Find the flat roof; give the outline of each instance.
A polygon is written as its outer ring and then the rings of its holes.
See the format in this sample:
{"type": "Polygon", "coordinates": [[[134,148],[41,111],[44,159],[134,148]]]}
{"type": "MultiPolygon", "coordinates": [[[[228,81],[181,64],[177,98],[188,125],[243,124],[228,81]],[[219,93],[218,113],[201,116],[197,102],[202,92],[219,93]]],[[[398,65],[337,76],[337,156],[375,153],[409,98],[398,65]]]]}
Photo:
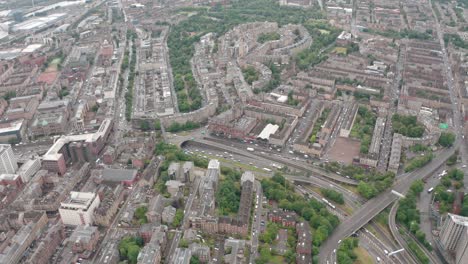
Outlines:
{"type": "Polygon", "coordinates": [[[275,124],[275,125],[268,123],[270,124],[267,124],[260,134],[257,137],[257,138],[264,139],[268,140],[271,135],[276,133],[280,126],[275,124]]]}
{"type": "Polygon", "coordinates": [[[93,133],[84,134],[76,135],[63,136],[56,141],[43,157],[43,160],[54,161],[58,160],[62,155],[59,151],[66,144],[72,142],[82,141],[87,142],[93,142],[95,141],[104,135],[111,123],[111,119],[105,119],[102,123],[97,132],[93,133]]]}
{"type": "Polygon", "coordinates": [[[7,133],[15,132],[20,130],[23,123],[24,119],[19,119],[21,120],[18,120],[11,122],[9,127],[0,128],[0,134],[7,133]]]}
{"type": "Polygon", "coordinates": [[[468,226],[468,217],[466,217],[449,213],[448,214],[448,215],[452,220],[454,223],[465,226],[468,226]]]}

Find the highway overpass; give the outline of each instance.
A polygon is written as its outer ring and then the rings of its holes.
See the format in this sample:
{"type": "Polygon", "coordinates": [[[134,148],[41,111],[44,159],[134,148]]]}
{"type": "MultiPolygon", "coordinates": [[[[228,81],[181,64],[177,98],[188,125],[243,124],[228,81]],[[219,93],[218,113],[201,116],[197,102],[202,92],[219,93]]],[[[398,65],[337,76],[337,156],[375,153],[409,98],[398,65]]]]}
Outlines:
{"type": "MultiPolygon", "coordinates": [[[[321,247],[319,255],[320,263],[326,263],[327,259],[329,259],[334,249],[336,249],[338,245],[338,241],[344,239],[364,226],[378,214],[392,203],[397,200],[397,196],[391,193],[391,190],[387,190],[376,197],[370,200],[357,210],[348,218],[339,225],[321,247]]],[[[435,155],[436,158],[424,167],[406,175],[406,177],[398,179],[394,184],[393,189],[398,192],[404,194],[408,191],[412,182],[418,179],[421,179],[431,174],[441,167],[450,156],[454,154],[456,148],[444,149],[441,153],[435,155]]],[[[459,140],[454,144],[456,145],[460,144],[459,140]]]]}

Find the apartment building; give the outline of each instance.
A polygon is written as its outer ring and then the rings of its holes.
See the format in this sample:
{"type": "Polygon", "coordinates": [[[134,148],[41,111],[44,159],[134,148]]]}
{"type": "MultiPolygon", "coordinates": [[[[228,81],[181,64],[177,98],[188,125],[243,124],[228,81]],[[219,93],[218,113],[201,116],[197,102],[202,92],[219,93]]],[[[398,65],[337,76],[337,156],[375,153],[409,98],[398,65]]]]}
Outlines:
{"type": "Polygon", "coordinates": [[[84,192],[71,192],[69,197],[65,201],[61,203],[59,210],[60,215],[62,220],[65,225],[92,225],[94,222],[94,210],[99,206],[100,202],[99,196],[94,193],[84,192]]]}

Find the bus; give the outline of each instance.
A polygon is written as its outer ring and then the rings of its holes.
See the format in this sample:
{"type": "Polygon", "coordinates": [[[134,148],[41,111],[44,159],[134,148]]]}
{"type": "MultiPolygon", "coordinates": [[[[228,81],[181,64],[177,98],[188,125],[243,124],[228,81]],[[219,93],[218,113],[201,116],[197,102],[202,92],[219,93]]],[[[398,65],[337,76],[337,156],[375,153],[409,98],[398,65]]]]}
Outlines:
{"type": "Polygon", "coordinates": [[[430,193],[432,192],[434,188],[432,187],[428,189],[427,192],[430,193]]]}

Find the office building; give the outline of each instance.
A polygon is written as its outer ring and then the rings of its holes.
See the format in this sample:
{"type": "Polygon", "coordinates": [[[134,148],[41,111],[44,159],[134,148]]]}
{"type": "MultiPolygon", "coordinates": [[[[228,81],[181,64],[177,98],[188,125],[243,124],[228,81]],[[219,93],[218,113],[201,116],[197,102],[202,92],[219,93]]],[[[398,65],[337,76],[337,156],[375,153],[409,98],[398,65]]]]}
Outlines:
{"type": "Polygon", "coordinates": [[[461,216],[452,214],[449,213],[446,218],[442,226],[440,233],[440,241],[444,249],[450,252],[456,251],[458,245],[462,237],[466,234],[468,223],[468,217],[461,216]]]}
{"type": "Polygon", "coordinates": [[[65,225],[92,225],[94,221],[94,210],[99,206],[100,202],[99,196],[94,193],[82,192],[71,192],[69,197],[65,201],[61,203],[59,210],[60,215],[62,220],[65,225]]]}
{"type": "Polygon", "coordinates": [[[13,152],[11,145],[7,144],[1,144],[0,147],[0,174],[14,174],[18,168],[17,161],[17,160],[13,152]]]}
{"type": "Polygon", "coordinates": [[[40,170],[41,166],[41,163],[39,159],[31,159],[27,161],[19,168],[19,169],[17,173],[21,178],[24,183],[29,182],[36,172],[40,170]]]}
{"type": "Polygon", "coordinates": [[[465,229],[458,244],[456,251],[455,258],[455,263],[458,264],[468,264],[468,229],[465,229]]]}

